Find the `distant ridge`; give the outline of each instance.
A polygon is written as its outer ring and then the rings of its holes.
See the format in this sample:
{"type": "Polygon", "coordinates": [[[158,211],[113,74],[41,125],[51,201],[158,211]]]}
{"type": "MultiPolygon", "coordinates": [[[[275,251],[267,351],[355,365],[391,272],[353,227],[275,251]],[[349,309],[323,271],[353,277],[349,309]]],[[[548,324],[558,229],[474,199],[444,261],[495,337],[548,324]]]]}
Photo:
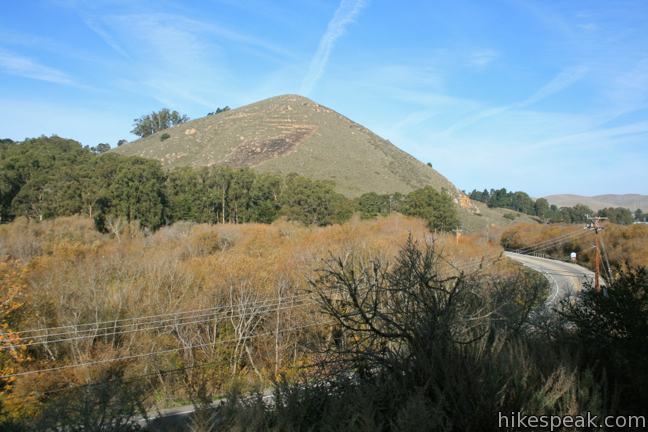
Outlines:
{"type": "Polygon", "coordinates": [[[639,209],[648,213],[648,195],[632,194],[610,194],[591,196],[585,196],[569,194],[561,194],[559,195],[550,195],[545,197],[550,204],[554,204],[558,206],[573,206],[577,204],[582,204],[587,206],[594,210],[598,210],[609,207],[624,207],[633,211],[639,209]]]}
{"type": "Polygon", "coordinates": [[[261,171],[284,173],[293,172],[316,179],[334,181],[339,192],[354,198],[366,192],[389,193],[399,192],[404,193],[430,184],[438,190],[445,189],[457,197],[461,194],[450,181],[433,169],[369,130],[334,111],[299,95],[284,95],[267,99],[229,111],[197,119],[117,148],[114,152],[126,155],[133,155],[160,160],[166,167],[185,166],[209,166],[221,164],[236,167],[253,167],[261,171]],[[169,134],[169,139],[161,140],[161,133],[169,134]]]}

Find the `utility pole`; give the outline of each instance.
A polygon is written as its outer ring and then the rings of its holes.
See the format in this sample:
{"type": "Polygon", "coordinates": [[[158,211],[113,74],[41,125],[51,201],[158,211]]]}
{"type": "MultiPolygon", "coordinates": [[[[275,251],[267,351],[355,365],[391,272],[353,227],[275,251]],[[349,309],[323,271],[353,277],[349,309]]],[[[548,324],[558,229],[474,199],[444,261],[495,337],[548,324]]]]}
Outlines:
{"type": "Polygon", "coordinates": [[[595,288],[595,292],[598,296],[601,292],[600,279],[601,255],[601,244],[599,236],[599,232],[603,230],[603,228],[600,224],[600,221],[608,218],[604,217],[587,217],[590,221],[588,228],[594,230],[595,234],[595,288]]]}

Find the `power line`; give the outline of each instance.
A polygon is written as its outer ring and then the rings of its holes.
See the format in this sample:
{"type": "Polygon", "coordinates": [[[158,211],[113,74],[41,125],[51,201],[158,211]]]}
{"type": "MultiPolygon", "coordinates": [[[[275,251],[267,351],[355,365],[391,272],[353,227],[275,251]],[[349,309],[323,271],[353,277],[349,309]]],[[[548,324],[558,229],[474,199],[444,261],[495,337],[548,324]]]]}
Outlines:
{"type": "MultiPolygon", "coordinates": [[[[0,346],[0,349],[13,349],[17,348],[66,342],[77,340],[100,338],[116,335],[120,336],[129,333],[169,328],[176,328],[180,326],[205,323],[217,320],[245,316],[247,313],[232,314],[228,313],[219,315],[206,315],[194,317],[190,317],[193,321],[178,322],[170,323],[163,323],[148,327],[125,330],[120,330],[107,333],[82,335],[52,340],[36,341],[32,341],[16,344],[0,346]]],[[[253,313],[258,314],[265,314],[282,310],[286,310],[313,304],[310,302],[306,302],[304,298],[297,301],[289,302],[282,307],[283,301],[279,301],[274,304],[263,306],[261,310],[254,310],[253,313]]]]}
{"type": "Polygon", "coordinates": [[[568,232],[548,239],[539,241],[535,243],[533,243],[528,246],[524,248],[518,249],[523,251],[527,249],[532,249],[538,246],[541,246],[548,243],[552,243],[558,241],[562,241],[568,239],[569,237],[578,235],[588,231],[582,230],[576,230],[574,231],[568,232]]]}
{"type": "MultiPolygon", "coordinates": [[[[232,307],[232,305],[221,305],[209,308],[167,313],[162,314],[127,318],[114,320],[100,321],[89,323],[73,324],[69,324],[61,326],[26,330],[22,331],[14,332],[14,334],[24,337],[54,336],[63,335],[69,333],[75,333],[81,331],[93,331],[97,329],[97,326],[105,324],[110,324],[107,328],[136,325],[138,323],[132,321],[143,321],[149,319],[162,319],[168,317],[195,313],[215,311],[225,310],[232,307]],[[59,333],[52,333],[44,335],[28,336],[21,336],[26,333],[46,332],[52,330],[58,330],[64,328],[74,328],[75,330],[59,333]],[[88,329],[78,328],[80,327],[91,327],[88,329]],[[118,323],[127,323],[125,324],[116,324],[118,323]]],[[[270,301],[274,299],[268,299],[266,300],[261,300],[261,302],[270,301]]]]}
{"type": "Polygon", "coordinates": [[[567,241],[575,239],[590,233],[590,231],[586,230],[582,231],[578,230],[580,231],[575,231],[562,236],[536,243],[521,249],[515,250],[515,252],[522,254],[529,254],[534,253],[552,248],[558,245],[567,241]]]}
{"type": "MultiPolygon", "coordinates": [[[[133,376],[124,381],[118,381],[121,383],[128,383],[151,377],[158,377],[156,376],[171,374],[188,370],[201,368],[220,364],[220,362],[202,362],[204,363],[193,364],[189,366],[184,366],[172,369],[159,370],[155,372],[133,376]]],[[[108,381],[102,381],[100,382],[94,382],[82,384],[60,388],[58,389],[45,391],[44,394],[57,393],[63,391],[108,384],[108,381]]],[[[288,332],[310,326],[313,326],[317,324],[313,324],[306,326],[301,326],[282,330],[282,332],[288,332]]],[[[334,320],[327,322],[320,323],[318,324],[325,325],[335,324],[334,320]]],[[[250,337],[262,336],[258,334],[250,337]]],[[[269,333],[274,334],[274,331],[269,333]]]]}
{"type": "MultiPolygon", "coordinates": [[[[46,373],[75,368],[84,367],[113,362],[130,360],[181,351],[234,342],[251,339],[255,337],[266,336],[276,334],[276,332],[270,332],[258,333],[254,335],[245,336],[238,338],[223,340],[184,347],[161,350],[138,354],[134,354],[118,357],[91,361],[47,368],[1,375],[0,379],[5,379],[14,377],[25,376],[41,373],[46,373]]],[[[298,326],[280,331],[279,333],[290,331],[321,325],[329,324],[329,322],[318,322],[300,326],[298,326]]]]}
{"type": "MultiPolygon", "coordinates": [[[[26,339],[45,339],[50,337],[59,336],[62,338],[75,337],[84,332],[91,333],[87,337],[102,336],[106,334],[97,334],[102,331],[111,331],[118,333],[126,329],[143,325],[173,325],[177,323],[181,320],[192,319],[197,317],[210,316],[213,314],[227,317],[231,313],[233,309],[240,309],[242,304],[231,304],[233,305],[222,306],[206,310],[200,310],[193,314],[189,315],[189,311],[181,313],[188,316],[179,316],[153,321],[138,322],[119,326],[108,326],[100,328],[93,328],[77,331],[72,331],[60,333],[53,333],[41,335],[22,337],[26,339]]],[[[302,295],[297,295],[283,299],[272,298],[254,302],[244,303],[242,307],[261,307],[272,306],[279,302],[299,301],[309,296],[309,293],[302,295]]]]}

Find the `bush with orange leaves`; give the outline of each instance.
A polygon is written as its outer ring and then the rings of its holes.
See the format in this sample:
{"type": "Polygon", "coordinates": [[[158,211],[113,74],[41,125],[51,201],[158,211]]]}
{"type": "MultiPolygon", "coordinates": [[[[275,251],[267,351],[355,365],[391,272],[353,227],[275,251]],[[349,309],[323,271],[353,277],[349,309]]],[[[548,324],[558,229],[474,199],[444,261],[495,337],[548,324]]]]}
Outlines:
{"type": "MultiPolygon", "coordinates": [[[[4,260],[0,262],[0,376],[13,375],[20,365],[30,360],[24,346],[15,346],[22,342],[14,327],[17,323],[17,318],[24,304],[27,282],[27,268],[16,261],[4,260]]],[[[7,407],[12,405],[11,394],[16,378],[11,377],[0,380],[0,423],[4,417],[9,417],[13,415],[12,410],[7,407]]]]}
{"type": "MultiPolygon", "coordinates": [[[[201,394],[213,396],[222,392],[229,381],[241,379],[244,383],[263,382],[294,371],[296,365],[307,363],[308,341],[327,335],[326,331],[313,326],[320,318],[315,305],[304,303],[291,307],[291,299],[305,294],[310,276],[331,256],[343,256],[351,251],[356,256],[394,258],[410,234],[415,241],[428,242],[432,236],[423,220],[396,214],[371,220],[354,218],[343,224],[320,227],[308,227],[281,219],[271,224],[211,225],[179,222],[149,234],[129,225],[118,232],[102,234],[93,229],[91,220],[77,216],[36,222],[20,219],[0,227],[0,256],[11,256],[30,270],[22,276],[21,291],[31,299],[21,308],[30,320],[18,323],[18,330],[66,326],[73,334],[86,323],[128,319],[180,312],[222,308],[229,313],[225,319],[195,320],[190,325],[170,326],[151,325],[141,330],[112,332],[102,329],[90,337],[30,346],[28,352],[33,358],[24,371],[85,363],[132,355],[136,357],[124,362],[122,373],[126,381],[147,375],[149,404],[167,404],[172,400],[193,398],[185,383],[202,383],[201,394]],[[160,372],[182,370],[183,375],[160,372]],[[166,354],[147,355],[158,350],[166,354]]],[[[481,237],[466,235],[458,240],[451,234],[438,234],[434,242],[448,259],[445,271],[454,272],[453,266],[479,266],[481,257],[496,258],[502,252],[499,245],[481,237]]],[[[37,386],[41,395],[58,388],[88,384],[101,378],[103,365],[64,370],[68,373],[29,375],[17,380],[14,393],[24,395],[37,386]]]]}

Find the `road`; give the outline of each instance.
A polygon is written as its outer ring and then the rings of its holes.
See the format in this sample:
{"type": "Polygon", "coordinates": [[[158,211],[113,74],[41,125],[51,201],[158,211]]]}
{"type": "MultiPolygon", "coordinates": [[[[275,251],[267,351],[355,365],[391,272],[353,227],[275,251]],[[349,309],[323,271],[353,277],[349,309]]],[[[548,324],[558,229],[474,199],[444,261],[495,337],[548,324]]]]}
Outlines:
{"type": "Polygon", "coordinates": [[[147,431],[154,432],[163,432],[181,430],[186,427],[188,418],[195,410],[195,405],[188,405],[184,406],[165,409],[158,411],[152,411],[148,413],[149,420],[148,422],[142,418],[138,419],[136,423],[147,431]]]}
{"type": "MultiPolygon", "coordinates": [[[[136,423],[146,431],[151,432],[169,432],[181,430],[185,430],[187,426],[189,418],[195,411],[195,405],[186,405],[182,406],[151,411],[147,415],[149,419],[148,421],[142,418],[137,419],[136,423]]],[[[211,406],[215,409],[227,400],[225,398],[215,399],[211,406]]],[[[264,401],[272,400],[275,395],[268,389],[263,396],[264,401]]]]}
{"type": "Polygon", "coordinates": [[[510,252],[505,252],[505,256],[523,265],[544,275],[550,283],[552,291],[547,300],[547,304],[554,305],[567,296],[574,295],[581,291],[585,282],[593,283],[594,277],[593,272],[581,266],[571,263],[550,259],[510,252]]]}

